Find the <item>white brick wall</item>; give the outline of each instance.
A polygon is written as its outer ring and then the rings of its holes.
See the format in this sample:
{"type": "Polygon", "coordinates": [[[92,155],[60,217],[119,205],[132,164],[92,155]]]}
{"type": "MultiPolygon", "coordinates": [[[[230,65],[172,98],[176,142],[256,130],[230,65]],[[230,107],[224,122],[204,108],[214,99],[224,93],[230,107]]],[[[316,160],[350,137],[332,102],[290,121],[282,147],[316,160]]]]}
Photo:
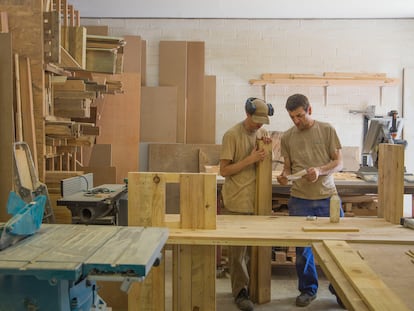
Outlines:
{"type": "MultiPolygon", "coordinates": [[[[321,74],[325,72],[354,72],[385,73],[390,77],[402,78],[402,68],[414,66],[414,19],[350,20],[277,20],[169,19],[82,19],[82,25],[108,25],[112,36],[139,35],[147,41],[147,85],[152,86],[158,85],[158,44],[160,40],[205,40],[206,54],[206,74],[217,76],[217,133],[216,142],[220,143],[225,130],[244,118],[244,100],[251,96],[263,97],[263,89],[258,86],[252,86],[247,82],[251,79],[258,79],[262,73],[304,73],[321,74]]],[[[330,122],[335,125],[344,146],[360,146],[362,139],[362,116],[348,113],[350,109],[363,110],[370,105],[376,105],[376,114],[383,115],[395,108],[402,114],[402,86],[383,88],[383,104],[379,103],[379,87],[328,87],[328,105],[324,104],[323,87],[296,87],[274,86],[267,88],[267,99],[274,105],[276,113],[267,129],[281,131],[293,125],[284,109],[286,98],[293,93],[300,92],[308,96],[313,104],[314,118],[330,122]]]]}

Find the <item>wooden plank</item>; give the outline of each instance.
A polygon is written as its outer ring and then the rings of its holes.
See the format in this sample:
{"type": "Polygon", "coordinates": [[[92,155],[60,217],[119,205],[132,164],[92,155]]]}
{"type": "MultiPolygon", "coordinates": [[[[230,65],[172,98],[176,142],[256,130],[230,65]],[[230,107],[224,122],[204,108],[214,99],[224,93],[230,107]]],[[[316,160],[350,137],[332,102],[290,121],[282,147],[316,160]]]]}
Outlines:
{"type": "Polygon", "coordinates": [[[200,42],[192,41],[187,43],[187,95],[186,136],[185,143],[210,143],[211,141],[206,138],[203,131],[207,130],[206,136],[209,137],[208,133],[211,129],[206,128],[204,116],[209,113],[209,112],[205,102],[205,86],[204,82],[205,76],[205,43],[201,41],[200,42]]]}
{"type": "Polygon", "coordinates": [[[362,259],[357,252],[353,250],[345,241],[323,241],[324,245],[330,254],[334,259],[336,263],[366,304],[370,310],[409,310],[405,304],[401,300],[375,273],[362,259]]]}
{"type": "Polygon", "coordinates": [[[159,86],[176,86],[178,91],[177,100],[177,143],[186,143],[186,133],[187,97],[187,41],[160,41],[159,46],[159,86]]]}
{"type": "Polygon", "coordinates": [[[8,17],[7,12],[0,12],[0,33],[7,33],[9,32],[8,23],[8,17]]]}
{"type": "Polygon", "coordinates": [[[400,219],[403,215],[404,187],[404,146],[396,144],[379,144],[378,185],[378,216],[384,218],[394,224],[400,224],[400,219]]]}
{"type": "Polygon", "coordinates": [[[215,144],[216,136],[216,76],[205,76],[205,95],[202,115],[204,116],[203,123],[199,126],[202,126],[201,132],[203,133],[203,143],[215,144]]]}
{"type": "Polygon", "coordinates": [[[68,51],[70,54],[76,61],[80,66],[80,68],[85,69],[86,67],[86,41],[87,31],[85,27],[68,27],[68,36],[69,42],[68,51]]]}
{"type": "MultiPolygon", "coordinates": [[[[173,277],[178,281],[173,283],[174,287],[173,290],[178,292],[177,297],[178,301],[173,304],[178,306],[178,310],[215,310],[216,303],[215,298],[216,250],[215,246],[180,245],[177,250],[179,253],[175,262],[176,267],[173,277]]],[[[214,229],[216,225],[216,176],[213,174],[180,174],[180,202],[181,228],[188,229],[214,229]]]]}
{"type": "Polygon", "coordinates": [[[147,70],[146,65],[147,67],[147,55],[146,57],[147,51],[147,44],[146,40],[141,40],[141,84],[142,86],[146,86],[147,85],[146,80],[146,76],[147,70]]]}
{"type": "Polygon", "coordinates": [[[359,232],[359,228],[353,227],[325,227],[309,226],[305,226],[301,229],[305,232],[359,232]]]}
{"type": "MultiPolygon", "coordinates": [[[[270,283],[271,285],[271,259],[270,261],[272,248],[268,247],[253,247],[252,251],[250,285],[249,284],[251,300],[260,304],[269,302],[271,298],[270,283]]],[[[266,158],[256,164],[256,186],[255,205],[256,215],[271,215],[272,209],[272,188],[271,184],[272,178],[272,144],[265,144],[262,140],[258,140],[257,143],[259,148],[265,150],[267,154],[266,158]]]]}
{"type": "Polygon", "coordinates": [[[94,72],[114,74],[116,73],[116,58],[117,54],[116,50],[110,49],[86,48],[86,70],[94,72]]]}
{"type": "MultiPolygon", "coordinates": [[[[12,45],[12,33],[0,33],[0,68],[0,109],[2,113],[0,115],[0,139],[2,148],[0,150],[0,176],[3,176],[0,180],[0,206],[6,207],[7,200],[9,193],[13,187],[13,153],[14,131],[13,86],[13,68],[12,45]]],[[[6,208],[0,208],[0,222],[6,222],[10,217],[7,212],[6,208]]]]}
{"type": "Polygon", "coordinates": [[[334,260],[325,247],[321,241],[317,243],[313,243],[312,246],[315,256],[324,273],[334,287],[337,293],[348,310],[363,311],[369,310],[367,306],[356,291],[352,285],[348,280],[344,274],[337,265],[334,260]]]}
{"type": "MultiPolygon", "coordinates": [[[[166,180],[162,174],[142,173],[134,173],[132,172],[128,174],[128,226],[163,226],[165,214],[165,190],[166,180]]],[[[165,268],[165,263],[163,260],[160,265],[154,269],[144,283],[140,284],[134,284],[128,296],[128,310],[148,310],[161,311],[165,309],[165,282],[164,278],[165,268]]]]}
{"type": "Polygon", "coordinates": [[[175,143],[177,140],[177,136],[176,132],[177,128],[177,120],[175,117],[177,113],[177,87],[142,87],[141,104],[141,114],[140,131],[141,135],[140,140],[142,142],[152,142],[175,143]]]}
{"type": "MultiPolygon", "coordinates": [[[[22,110],[23,141],[27,143],[31,152],[33,158],[37,160],[38,153],[37,151],[36,136],[34,115],[33,98],[33,94],[30,62],[29,58],[25,57],[19,57],[20,86],[20,90],[22,110]]],[[[37,161],[34,161],[36,171],[37,169],[37,161]]]]}

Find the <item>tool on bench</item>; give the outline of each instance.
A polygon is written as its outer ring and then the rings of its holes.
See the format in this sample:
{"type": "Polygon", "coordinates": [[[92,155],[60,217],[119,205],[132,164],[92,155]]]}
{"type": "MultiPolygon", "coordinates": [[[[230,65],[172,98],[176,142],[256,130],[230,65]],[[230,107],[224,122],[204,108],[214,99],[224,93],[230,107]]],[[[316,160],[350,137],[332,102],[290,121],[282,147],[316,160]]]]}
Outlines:
{"type": "Polygon", "coordinates": [[[46,196],[46,201],[44,211],[43,222],[48,223],[55,223],[55,217],[50,202],[47,186],[39,181],[38,175],[33,160],[29,147],[25,142],[16,142],[13,147],[14,165],[14,186],[21,198],[27,203],[31,202],[40,195],[46,196]]]}
{"type": "Polygon", "coordinates": [[[410,217],[404,217],[400,219],[400,225],[402,225],[402,226],[407,228],[414,229],[414,218],[410,217]]]}

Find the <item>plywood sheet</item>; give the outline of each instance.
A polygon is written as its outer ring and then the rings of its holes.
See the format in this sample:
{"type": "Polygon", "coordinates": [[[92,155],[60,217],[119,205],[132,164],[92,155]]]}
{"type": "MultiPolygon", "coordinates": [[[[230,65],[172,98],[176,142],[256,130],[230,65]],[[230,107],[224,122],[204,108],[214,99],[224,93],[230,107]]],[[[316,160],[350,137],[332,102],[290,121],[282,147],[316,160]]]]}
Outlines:
{"type": "Polygon", "coordinates": [[[160,41],[159,48],[159,86],[177,86],[177,143],[186,143],[186,124],[187,102],[187,41],[160,41]]]}
{"type": "Polygon", "coordinates": [[[177,129],[177,121],[176,117],[177,111],[177,87],[142,87],[141,104],[141,112],[140,131],[141,135],[140,142],[154,142],[175,143],[177,139],[176,131],[177,129]]]}
{"type": "Polygon", "coordinates": [[[0,115],[0,145],[2,146],[0,150],[0,207],[0,222],[8,221],[9,217],[6,210],[6,204],[9,193],[12,189],[13,181],[13,152],[14,132],[13,97],[13,69],[12,46],[12,35],[9,33],[0,33],[0,69],[0,111],[2,112],[0,115]]]}
{"type": "Polygon", "coordinates": [[[89,166],[95,166],[93,167],[100,166],[111,166],[112,164],[112,145],[110,144],[94,144],[92,148],[92,150],[89,162],[89,166]]]}
{"type": "Polygon", "coordinates": [[[128,172],[138,170],[139,150],[139,132],[140,128],[139,124],[140,116],[140,97],[141,93],[140,80],[140,75],[135,73],[126,73],[119,75],[115,75],[111,78],[122,82],[125,91],[123,94],[107,95],[99,101],[98,112],[100,119],[96,121],[102,132],[97,138],[97,144],[112,144],[112,161],[117,170],[116,175],[116,183],[122,183],[127,176],[128,172]]]}

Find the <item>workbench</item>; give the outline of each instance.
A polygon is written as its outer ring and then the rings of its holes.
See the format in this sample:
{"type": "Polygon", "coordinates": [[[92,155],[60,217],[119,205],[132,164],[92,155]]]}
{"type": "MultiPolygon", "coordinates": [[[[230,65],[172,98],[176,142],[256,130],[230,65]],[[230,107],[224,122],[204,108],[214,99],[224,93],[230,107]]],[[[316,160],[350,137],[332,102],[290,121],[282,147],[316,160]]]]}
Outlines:
{"type": "Polygon", "coordinates": [[[63,296],[67,295],[72,284],[76,284],[82,281],[90,282],[98,280],[115,281],[121,281],[128,288],[130,283],[134,281],[142,281],[148,274],[153,265],[159,262],[162,249],[168,237],[168,230],[164,228],[101,226],[43,224],[37,233],[0,252],[0,310],[23,310],[23,301],[28,300],[42,310],[64,311],[69,310],[70,305],[62,302],[68,300],[63,296]],[[20,301],[21,306],[11,308],[11,303],[20,301]]]}
{"type": "MultiPolygon", "coordinates": [[[[231,245],[272,246],[313,246],[315,255],[324,272],[330,281],[341,289],[339,295],[349,310],[369,310],[358,295],[354,297],[349,294],[349,284],[345,285],[337,280],[344,278],[343,274],[339,274],[337,266],[327,263],[330,258],[323,255],[317,246],[324,241],[339,241],[349,243],[352,249],[358,251],[367,270],[372,268],[379,278],[376,284],[383,280],[390,292],[396,295],[401,302],[413,310],[412,299],[412,289],[414,285],[414,272],[412,258],[404,253],[414,249],[414,230],[390,223],[381,218],[372,217],[362,218],[356,217],[344,218],[337,224],[330,223],[329,218],[321,217],[314,220],[308,220],[304,217],[282,216],[241,216],[217,215],[217,225],[215,230],[201,230],[179,229],[179,215],[166,215],[166,224],[171,231],[167,243],[175,245],[231,245]],[[363,303],[361,308],[356,302],[363,303]],[[407,275],[403,270],[407,268],[407,275]]],[[[371,301],[386,299],[378,296],[377,288],[371,288],[372,294],[371,301]]],[[[383,310],[392,310],[385,307],[383,310]]],[[[354,280],[359,280],[355,275],[354,280]]]]}

